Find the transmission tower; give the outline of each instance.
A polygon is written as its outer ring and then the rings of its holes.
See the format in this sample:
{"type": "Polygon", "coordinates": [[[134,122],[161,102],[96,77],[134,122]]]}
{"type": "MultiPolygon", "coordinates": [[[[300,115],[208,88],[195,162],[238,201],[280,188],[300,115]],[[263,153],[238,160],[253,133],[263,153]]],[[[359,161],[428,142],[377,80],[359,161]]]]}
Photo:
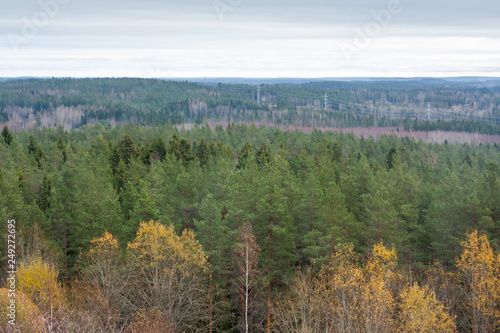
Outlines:
{"type": "Polygon", "coordinates": [[[324,101],[324,109],[327,110],[328,102],[328,96],[325,92],[324,101]]]}
{"type": "Polygon", "coordinates": [[[428,102],[427,107],[427,116],[429,123],[431,120],[431,104],[432,103],[428,102]]]}

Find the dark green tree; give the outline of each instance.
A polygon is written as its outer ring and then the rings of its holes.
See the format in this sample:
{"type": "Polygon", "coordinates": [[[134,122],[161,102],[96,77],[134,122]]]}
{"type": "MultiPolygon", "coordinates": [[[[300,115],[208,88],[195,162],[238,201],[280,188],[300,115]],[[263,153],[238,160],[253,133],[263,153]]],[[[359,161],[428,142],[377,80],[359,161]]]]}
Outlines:
{"type": "Polygon", "coordinates": [[[13,137],[7,126],[8,125],[5,125],[1,133],[3,140],[5,143],[5,144],[9,145],[12,143],[13,139],[13,137]]]}
{"type": "Polygon", "coordinates": [[[250,159],[253,159],[254,155],[254,150],[251,144],[250,144],[247,140],[241,149],[241,150],[238,156],[238,160],[237,167],[239,169],[245,168],[249,162],[250,159]]]}
{"type": "Polygon", "coordinates": [[[120,157],[124,162],[127,166],[131,161],[132,159],[138,156],[134,142],[132,138],[128,133],[123,139],[119,141],[117,145],[118,151],[120,157]]]}
{"type": "Polygon", "coordinates": [[[210,147],[206,142],[204,138],[201,138],[196,148],[196,157],[197,157],[199,161],[201,166],[203,167],[207,164],[210,154],[210,147]]]}
{"type": "Polygon", "coordinates": [[[61,136],[62,135],[59,135],[57,143],[57,147],[61,152],[63,157],[63,161],[66,162],[67,158],[67,155],[66,146],[61,136]]]}
{"type": "Polygon", "coordinates": [[[397,152],[395,147],[392,147],[389,151],[386,157],[386,161],[387,167],[388,169],[392,169],[394,166],[395,161],[394,160],[395,157],[394,157],[397,152]]]}
{"type": "Polygon", "coordinates": [[[38,192],[38,196],[37,203],[41,211],[46,212],[49,207],[50,209],[51,199],[51,193],[52,187],[51,183],[48,179],[46,173],[44,176],[38,192]]]}
{"type": "Polygon", "coordinates": [[[261,168],[266,164],[272,161],[272,157],[271,153],[268,147],[263,143],[262,143],[259,149],[256,153],[256,160],[259,165],[261,168]]]}
{"type": "Polygon", "coordinates": [[[158,160],[162,161],[164,160],[167,153],[166,145],[162,137],[157,137],[159,138],[154,139],[151,145],[151,149],[152,157],[154,160],[158,160]]]}
{"type": "Polygon", "coordinates": [[[28,149],[28,153],[33,156],[39,168],[41,168],[41,163],[42,161],[45,157],[45,153],[40,146],[36,141],[33,135],[32,134],[29,138],[28,149]]]}

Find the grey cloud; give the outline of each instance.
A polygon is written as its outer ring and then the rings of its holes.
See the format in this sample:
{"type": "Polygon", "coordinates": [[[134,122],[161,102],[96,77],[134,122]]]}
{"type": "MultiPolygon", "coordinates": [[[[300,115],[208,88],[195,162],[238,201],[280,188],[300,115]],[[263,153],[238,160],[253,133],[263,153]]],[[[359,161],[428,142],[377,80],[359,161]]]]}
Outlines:
{"type": "MultiPolygon", "coordinates": [[[[432,0],[400,0],[403,11],[391,17],[391,23],[373,38],[371,45],[354,58],[353,64],[347,66],[339,50],[340,43],[352,43],[356,28],[361,29],[374,20],[372,13],[387,9],[390,0],[357,0],[349,1],[329,0],[243,0],[230,11],[225,12],[222,21],[214,8],[214,0],[133,0],[70,0],[45,27],[20,50],[24,56],[46,68],[58,63],[29,52],[35,49],[54,50],[54,55],[68,49],[73,57],[62,64],[84,72],[86,64],[113,64],[111,49],[123,49],[125,54],[136,50],[141,55],[120,61],[117,70],[138,65],[176,60],[180,68],[195,70],[218,70],[225,67],[219,63],[209,63],[217,59],[224,61],[239,54],[248,62],[246,71],[251,73],[254,68],[288,68],[297,71],[307,68],[319,75],[328,63],[327,71],[342,67],[347,71],[368,71],[372,68],[389,68],[390,63],[384,63],[384,48],[387,39],[397,40],[400,44],[390,52],[401,52],[399,67],[407,71],[418,69],[439,70],[433,51],[423,50],[427,41],[437,49],[441,43],[432,44],[436,38],[459,38],[446,48],[441,47],[438,52],[443,59],[442,72],[454,69],[443,60],[448,56],[460,53],[457,64],[480,54],[494,56],[500,37],[500,1],[494,0],[432,0]],[[100,54],[91,60],[79,57],[74,50],[93,49],[100,54]],[[166,54],[146,60],[147,49],[164,50],[166,54]],[[423,53],[410,64],[403,62],[421,46],[423,53]],[[488,44],[479,41],[488,38],[488,44]],[[420,44],[412,48],[416,40],[420,44]]],[[[0,0],[0,53],[0,65],[10,52],[8,34],[21,34],[24,18],[30,19],[41,10],[37,0],[16,0],[15,5],[9,0],[0,0]]],[[[498,63],[489,59],[487,65],[477,65],[477,73],[486,70],[498,72],[498,63]]],[[[25,66],[29,61],[9,57],[9,71],[25,66]]],[[[473,67],[456,68],[456,72],[475,71],[473,67]]],[[[238,62],[230,66],[237,73],[238,62]]],[[[39,0],[43,2],[57,0],[39,0]]]]}

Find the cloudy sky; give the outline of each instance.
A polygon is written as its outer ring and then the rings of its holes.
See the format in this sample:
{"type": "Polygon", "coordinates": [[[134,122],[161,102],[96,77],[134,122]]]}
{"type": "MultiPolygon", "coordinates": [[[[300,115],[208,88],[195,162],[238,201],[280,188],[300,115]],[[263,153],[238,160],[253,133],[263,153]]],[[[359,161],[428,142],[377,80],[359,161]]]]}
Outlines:
{"type": "Polygon", "coordinates": [[[0,0],[0,77],[30,76],[115,77],[343,77],[500,76],[500,1],[496,0],[269,0],[84,0],[0,0]]]}

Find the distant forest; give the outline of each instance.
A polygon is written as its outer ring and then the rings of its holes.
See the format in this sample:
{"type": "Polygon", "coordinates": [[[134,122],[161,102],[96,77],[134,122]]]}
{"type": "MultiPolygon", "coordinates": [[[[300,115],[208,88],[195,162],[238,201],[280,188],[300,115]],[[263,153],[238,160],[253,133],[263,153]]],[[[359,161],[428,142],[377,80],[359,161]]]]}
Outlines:
{"type": "MultiPolygon", "coordinates": [[[[33,129],[13,131],[4,126],[0,138],[0,216],[3,236],[8,233],[6,220],[16,220],[16,253],[7,251],[7,237],[0,238],[3,277],[9,260],[17,259],[18,328],[23,332],[470,332],[498,332],[500,320],[500,145],[429,144],[411,139],[382,135],[377,141],[334,132],[283,131],[278,128],[230,123],[226,128],[203,125],[179,129],[172,124],[210,117],[254,117],[271,112],[271,104],[234,98],[234,93],[218,92],[215,87],[150,80],[19,80],[1,84],[1,107],[10,118],[13,109],[38,118],[33,129]],[[74,129],[65,130],[63,126],[43,127],[62,107],[75,110],[74,129]],[[111,123],[126,119],[135,119],[136,124],[112,127],[111,123]]],[[[8,289],[0,288],[0,314],[5,317],[8,289]]],[[[458,123],[466,125],[497,127],[487,123],[458,123]]]]}
{"type": "Polygon", "coordinates": [[[433,131],[437,130],[489,134],[500,134],[500,86],[494,82],[468,84],[435,81],[401,82],[315,82],[300,84],[265,84],[261,85],[181,82],[152,79],[77,79],[37,79],[11,80],[0,82],[0,124],[8,124],[11,130],[27,129],[61,125],[67,130],[100,122],[115,125],[133,124],[151,126],[168,123],[177,124],[196,124],[224,122],[251,122],[279,126],[327,128],[364,127],[397,127],[409,130],[433,131]],[[428,102],[431,107],[429,115],[427,109],[428,102]]]}

